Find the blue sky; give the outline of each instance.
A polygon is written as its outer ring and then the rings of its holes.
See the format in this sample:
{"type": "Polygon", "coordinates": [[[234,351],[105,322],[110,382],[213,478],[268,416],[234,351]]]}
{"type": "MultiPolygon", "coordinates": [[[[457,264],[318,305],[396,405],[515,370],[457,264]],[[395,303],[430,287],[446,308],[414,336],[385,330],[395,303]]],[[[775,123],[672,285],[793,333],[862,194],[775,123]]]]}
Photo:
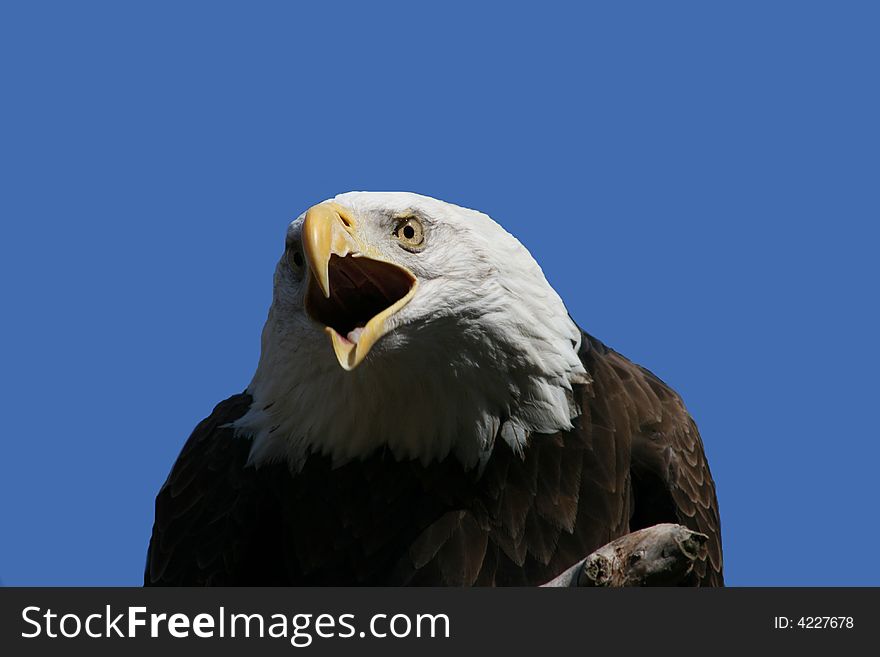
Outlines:
{"type": "Polygon", "coordinates": [[[880,584],[878,565],[840,554],[842,537],[868,549],[880,538],[876,520],[878,317],[878,45],[876,4],[803,2],[541,3],[528,7],[446,2],[430,10],[416,3],[147,3],[19,3],[0,7],[0,122],[2,333],[0,497],[0,578],[6,584],[139,584],[156,493],[191,428],[220,400],[246,387],[255,366],[275,266],[289,221],[314,202],[351,189],[416,191],[486,211],[527,244],[581,326],[675,386],[701,427],[720,498],[728,583],[737,585],[880,584]]]}

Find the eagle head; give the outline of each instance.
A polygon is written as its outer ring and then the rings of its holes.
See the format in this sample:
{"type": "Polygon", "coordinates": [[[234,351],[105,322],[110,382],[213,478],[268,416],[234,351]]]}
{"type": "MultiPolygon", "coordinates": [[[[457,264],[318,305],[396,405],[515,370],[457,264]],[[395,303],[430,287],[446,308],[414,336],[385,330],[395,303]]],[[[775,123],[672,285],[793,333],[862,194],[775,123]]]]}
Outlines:
{"type": "Polygon", "coordinates": [[[397,192],[350,192],[313,206],[289,225],[283,254],[275,270],[273,300],[263,332],[259,365],[248,390],[254,401],[248,413],[235,423],[236,429],[253,437],[251,462],[286,460],[296,469],[313,453],[326,454],[338,464],[387,448],[397,459],[419,459],[425,463],[453,454],[468,468],[485,463],[498,436],[519,452],[531,434],[568,430],[578,411],[570,395],[572,384],[588,380],[579,358],[580,332],[541,269],[522,244],[487,215],[417,194],[397,192]]]}

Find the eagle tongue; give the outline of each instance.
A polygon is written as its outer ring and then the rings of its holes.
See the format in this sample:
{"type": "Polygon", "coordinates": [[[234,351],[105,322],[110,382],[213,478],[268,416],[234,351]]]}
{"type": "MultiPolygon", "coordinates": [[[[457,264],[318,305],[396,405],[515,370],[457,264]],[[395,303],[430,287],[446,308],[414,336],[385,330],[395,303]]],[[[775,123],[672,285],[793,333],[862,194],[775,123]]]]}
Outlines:
{"type": "Polygon", "coordinates": [[[358,326],[347,334],[347,339],[353,343],[357,344],[359,340],[360,336],[364,330],[365,326],[358,326]]]}

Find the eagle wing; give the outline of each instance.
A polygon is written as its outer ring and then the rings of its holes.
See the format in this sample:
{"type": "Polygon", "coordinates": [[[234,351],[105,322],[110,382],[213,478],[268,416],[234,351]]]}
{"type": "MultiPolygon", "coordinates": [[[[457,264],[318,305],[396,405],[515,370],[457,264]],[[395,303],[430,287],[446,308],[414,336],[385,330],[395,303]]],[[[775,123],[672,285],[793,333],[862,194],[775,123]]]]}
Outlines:
{"type": "Polygon", "coordinates": [[[401,568],[404,583],[462,585],[534,585],[546,582],[602,545],[631,531],[663,522],[679,523],[708,536],[707,556],[696,564],[690,584],[723,586],[720,526],[715,489],[697,428],[678,395],[649,371],[633,363],[585,333],[579,355],[592,381],[573,390],[582,412],[571,432],[531,436],[523,456],[514,453],[499,441],[483,475],[480,500],[449,511],[429,526],[413,543],[401,568]]]}
{"type": "Polygon", "coordinates": [[[245,467],[251,444],[248,439],[236,437],[229,424],[245,414],[252,401],[248,394],[238,394],[218,404],[211,415],[198,424],[184,446],[156,499],[155,521],[148,550],[144,579],[146,585],[222,585],[270,583],[276,573],[265,569],[274,562],[268,555],[252,558],[256,552],[279,544],[270,534],[278,524],[269,520],[276,504],[271,478],[266,472],[245,467]]]}
{"type": "Polygon", "coordinates": [[[712,586],[723,585],[722,547],[719,514],[715,485],[708,466],[701,437],[695,423],[678,394],[647,369],[635,364],[585,333],[581,355],[587,370],[593,378],[593,399],[588,400],[588,407],[599,397],[606,399],[605,405],[615,410],[615,417],[611,427],[619,440],[629,441],[631,451],[630,480],[632,499],[629,531],[665,522],[678,523],[708,536],[706,559],[694,565],[695,583],[712,586]]]}

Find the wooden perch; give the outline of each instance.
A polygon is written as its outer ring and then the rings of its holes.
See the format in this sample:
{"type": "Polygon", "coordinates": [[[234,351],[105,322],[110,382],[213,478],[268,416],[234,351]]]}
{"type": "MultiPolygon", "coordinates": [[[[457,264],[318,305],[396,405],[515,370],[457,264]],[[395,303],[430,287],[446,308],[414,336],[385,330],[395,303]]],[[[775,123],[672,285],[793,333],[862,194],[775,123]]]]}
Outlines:
{"type": "Polygon", "coordinates": [[[550,587],[567,587],[572,586],[595,587],[675,586],[686,582],[696,561],[705,558],[707,536],[676,524],[658,524],[625,535],[603,546],[543,586],[550,587]]]}

